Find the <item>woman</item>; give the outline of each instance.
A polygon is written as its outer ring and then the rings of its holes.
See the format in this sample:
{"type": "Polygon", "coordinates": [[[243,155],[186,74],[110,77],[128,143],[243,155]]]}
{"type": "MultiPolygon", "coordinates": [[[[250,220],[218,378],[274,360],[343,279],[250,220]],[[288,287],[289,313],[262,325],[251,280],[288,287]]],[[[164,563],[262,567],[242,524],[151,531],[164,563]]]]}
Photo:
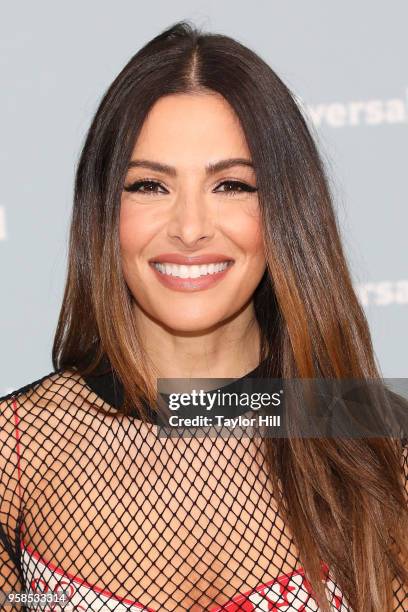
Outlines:
{"type": "Polygon", "coordinates": [[[353,610],[360,612],[408,609],[407,540],[408,515],[404,485],[408,478],[407,448],[399,439],[287,438],[158,437],[155,395],[157,378],[235,378],[242,383],[253,377],[312,378],[379,378],[367,323],[354,292],[342,248],[323,167],[308,128],[290,92],[274,72],[255,53],[227,36],[205,34],[181,21],[152,40],[132,58],[109,87],[91,124],[77,169],[67,282],[53,349],[53,372],[2,399],[1,558],[1,589],[60,593],[64,587],[76,610],[353,610]]]}

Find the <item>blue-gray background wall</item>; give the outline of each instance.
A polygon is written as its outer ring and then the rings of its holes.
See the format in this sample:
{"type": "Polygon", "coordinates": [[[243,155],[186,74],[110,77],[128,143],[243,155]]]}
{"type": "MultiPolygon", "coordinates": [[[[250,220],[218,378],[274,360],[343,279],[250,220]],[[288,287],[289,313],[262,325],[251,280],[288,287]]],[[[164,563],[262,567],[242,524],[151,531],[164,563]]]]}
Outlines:
{"type": "Polygon", "coordinates": [[[179,19],[187,18],[209,30],[231,35],[258,52],[291,88],[308,117],[329,172],[344,244],[355,286],[369,321],[377,359],[384,377],[407,377],[408,310],[407,203],[408,40],[406,30],[408,6],[405,0],[376,3],[366,0],[332,3],[325,0],[304,1],[183,0],[123,1],[79,0],[62,1],[38,0],[34,2],[3,3],[0,24],[0,64],[1,84],[0,107],[0,262],[1,284],[0,321],[0,396],[52,371],[51,348],[65,281],[68,227],[73,191],[74,168],[86,130],[104,91],[131,56],[153,36],[179,19]]]}

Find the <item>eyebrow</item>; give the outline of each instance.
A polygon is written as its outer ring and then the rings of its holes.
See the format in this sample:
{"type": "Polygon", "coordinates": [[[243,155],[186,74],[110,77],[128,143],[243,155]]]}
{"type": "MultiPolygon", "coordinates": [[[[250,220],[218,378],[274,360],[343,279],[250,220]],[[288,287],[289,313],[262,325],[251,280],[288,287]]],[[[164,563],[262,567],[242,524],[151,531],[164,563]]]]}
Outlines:
{"type": "MultiPolygon", "coordinates": [[[[236,166],[244,166],[254,168],[253,164],[250,159],[240,158],[230,158],[211,163],[209,163],[205,168],[206,174],[209,175],[236,166]]],[[[173,176],[173,177],[177,175],[177,171],[175,167],[162,163],[144,159],[138,160],[131,160],[128,165],[128,170],[135,167],[141,167],[173,176]]]]}

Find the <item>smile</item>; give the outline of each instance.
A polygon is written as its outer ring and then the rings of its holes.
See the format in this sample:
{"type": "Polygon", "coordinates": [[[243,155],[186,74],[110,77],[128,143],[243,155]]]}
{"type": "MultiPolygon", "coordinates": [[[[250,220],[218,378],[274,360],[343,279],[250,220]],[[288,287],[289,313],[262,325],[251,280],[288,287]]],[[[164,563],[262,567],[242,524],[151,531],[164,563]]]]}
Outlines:
{"type": "Polygon", "coordinates": [[[226,262],[198,265],[180,265],[168,263],[154,263],[152,264],[159,272],[163,274],[181,278],[196,278],[208,275],[216,274],[224,270],[234,262],[230,261],[226,261],[226,262]]]}
{"type": "Polygon", "coordinates": [[[219,283],[228,273],[235,263],[234,261],[225,261],[209,264],[191,265],[151,262],[150,267],[161,284],[170,289],[177,291],[198,291],[209,288],[219,283]]]}

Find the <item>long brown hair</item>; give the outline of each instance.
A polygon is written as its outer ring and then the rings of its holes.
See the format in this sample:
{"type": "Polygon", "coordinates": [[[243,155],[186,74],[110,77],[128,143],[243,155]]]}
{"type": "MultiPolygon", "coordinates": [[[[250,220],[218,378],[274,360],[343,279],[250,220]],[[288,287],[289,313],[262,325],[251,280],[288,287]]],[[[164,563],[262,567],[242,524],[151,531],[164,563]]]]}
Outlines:
{"type": "MultiPolygon", "coordinates": [[[[156,395],[154,373],[132,318],[132,296],[123,278],[118,237],[119,202],[132,149],[149,110],[162,95],[181,93],[218,92],[229,102],[241,122],[256,171],[267,267],[253,297],[257,321],[261,332],[261,357],[268,365],[267,375],[286,378],[378,379],[380,375],[375,360],[367,321],[354,291],[342,247],[324,167],[311,133],[292,93],[267,63],[244,45],[225,35],[204,33],[184,20],[163,31],[133,56],[106,91],[88,131],[78,163],[70,237],[68,275],[52,353],[54,368],[76,368],[82,373],[92,372],[106,355],[126,390],[122,412],[138,406],[141,419],[146,417],[142,399],[153,405],[156,395]]],[[[280,491],[279,507],[293,535],[307,574],[322,610],[329,611],[321,576],[320,559],[327,563],[351,606],[357,612],[381,612],[392,609],[392,581],[398,578],[402,584],[408,584],[408,512],[401,475],[401,443],[391,439],[289,438],[264,440],[274,491],[280,491]]]]}

